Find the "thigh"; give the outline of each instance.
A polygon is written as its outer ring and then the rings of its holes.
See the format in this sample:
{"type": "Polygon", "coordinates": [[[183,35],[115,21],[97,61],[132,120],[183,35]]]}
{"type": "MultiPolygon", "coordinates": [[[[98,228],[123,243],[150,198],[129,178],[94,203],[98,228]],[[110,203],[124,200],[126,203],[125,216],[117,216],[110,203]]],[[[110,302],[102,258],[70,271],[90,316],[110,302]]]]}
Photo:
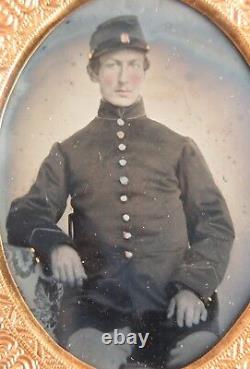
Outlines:
{"type": "Polygon", "coordinates": [[[82,328],[93,328],[102,332],[109,332],[117,328],[121,328],[129,325],[130,320],[129,315],[122,314],[116,311],[104,308],[104,307],[90,301],[81,299],[75,301],[65,299],[62,305],[60,315],[55,331],[56,336],[58,343],[65,347],[67,343],[70,336],[77,331],[82,328]]]}
{"type": "Polygon", "coordinates": [[[127,357],[131,355],[133,347],[125,342],[122,344],[113,344],[114,329],[118,329],[125,337],[130,331],[129,325],[130,317],[113,310],[108,310],[103,307],[84,300],[78,300],[82,303],[72,303],[72,299],[68,303],[66,299],[62,307],[60,319],[57,325],[57,338],[60,344],[68,351],[81,360],[100,369],[118,369],[121,365],[126,363],[127,357]],[[110,333],[112,340],[111,344],[107,344],[103,338],[103,333],[110,333]]]}

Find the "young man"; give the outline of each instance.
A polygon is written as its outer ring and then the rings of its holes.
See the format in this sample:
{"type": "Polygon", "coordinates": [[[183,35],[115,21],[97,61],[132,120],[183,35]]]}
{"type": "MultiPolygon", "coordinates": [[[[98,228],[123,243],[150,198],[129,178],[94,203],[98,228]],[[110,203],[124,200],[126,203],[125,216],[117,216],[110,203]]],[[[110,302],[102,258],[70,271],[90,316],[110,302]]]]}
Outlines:
{"type": "Polygon", "coordinates": [[[99,84],[102,98],[97,117],[84,128],[60,144],[56,143],[42,165],[35,183],[27,194],[12,203],[7,222],[10,243],[34,248],[38,254],[50,264],[53,275],[66,285],[57,332],[59,342],[77,356],[103,369],[118,369],[123,363],[127,369],[131,367],[173,368],[183,365],[190,359],[185,344],[199,332],[198,346],[204,349],[217,337],[217,301],[214,293],[225,272],[234,235],[233,226],[225,203],[198,148],[189,138],[183,137],[146,116],[140,92],[149,64],[147,53],[149,49],[137,19],[133,16],[121,16],[110,20],[100,25],[91,38],[88,70],[91,80],[99,84]],[[143,348],[134,343],[109,351],[103,340],[103,335],[117,329],[127,335],[132,332],[148,338],[143,348]],[[56,224],[64,212],[67,198],[70,194],[73,211],[73,237],[63,232],[56,224]]]}

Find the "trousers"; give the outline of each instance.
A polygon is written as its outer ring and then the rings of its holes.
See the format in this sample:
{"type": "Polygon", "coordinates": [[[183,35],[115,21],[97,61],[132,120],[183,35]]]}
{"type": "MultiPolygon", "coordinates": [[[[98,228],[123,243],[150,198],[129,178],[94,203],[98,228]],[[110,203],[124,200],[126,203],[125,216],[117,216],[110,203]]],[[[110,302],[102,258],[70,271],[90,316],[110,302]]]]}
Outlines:
{"type": "MultiPolygon", "coordinates": [[[[215,296],[207,307],[208,315],[207,321],[194,325],[190,328],[186,327],[181,328],[177,325],[175,317],[167,319],[167,311],[148,311],[141,314],[137,312],[124,313],[113,309],[107,308],[90,300],[79,301],[72,305],[72,300],[68,301],[66,299],[63,301],[60,318],[55,331],[57,339],[60,345],[74,353],[77,351],[76,355],[83,360],[89,356],[84,352],[91,349],[95,353],[102,342],[96,342],[96,349],[92,345],[89,349],[87,342],[89,338],[85,335],[82,339],[82,353],[78,352],[81,348],[68,347],[69,341],[74,344],[74,341],[70,341],[70,337],[81,330],[91,331],[99,332],[98,340],[101,341],[102,333],[112,332],[116,329],[124,330],[128,329],[129,332],[140,333],[144,336],[148,333],[148,338],[146,344],[143,348],[139,348],[138,345],[134,345],[131,350],[127,350],[127,363],[143,363],[147,366],[154,368],[158,368],[167,367],[170,352],[176,345],[178,341],[195,332],[204,331],[211,332],[218,336],[219,332],[218,325],[218,301],[215,296]]],[[[108,355],[116,355],[113,351],[108,355]]],[[[92,364],[96,363],[93,357],[92,364]]]]}

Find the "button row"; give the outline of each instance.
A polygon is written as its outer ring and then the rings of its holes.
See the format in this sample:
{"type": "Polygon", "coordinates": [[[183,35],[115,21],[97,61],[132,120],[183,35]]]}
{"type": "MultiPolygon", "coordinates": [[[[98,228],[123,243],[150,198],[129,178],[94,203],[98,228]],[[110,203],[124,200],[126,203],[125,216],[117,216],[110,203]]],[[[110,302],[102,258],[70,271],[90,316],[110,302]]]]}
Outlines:
{"type": "MultiPolygon", "coordinates": [[[[128,177],[124,176],[120,176],[119,180],[120,184],[124,186],[128,185],[129,181],[128,177]]],[[[132,238],[132,234],[131,233],[127,231],[123,231],[123,239],[128,240],[132,238]]],[[[121,140],[125,138],[125,133],[121,130],[116,133],[117,137],[121,140]]],[[[125,204],[128,200],[128,197],[125,193],[120,196],[120,201],[125,204]]],[[[126,213],[122,215],[122,219],[125,223],[130,221],[130,215],[126,213]]],[[[124,168],[127,164],[127,160],[123,158],[122,157],[119,161],[119,165],[124,168]]],[[[125,144],[121,143],[118,146],[119,151],[123,152],[126,151],[127,147],[125,144]]],[[[122,127],[123,125],[124,127],[125,123],[123,119],[119,118],[117,121],[118,126],[122,127]]],[[[129,258],[133,257],[133,253],[129,251],[125,251],[125,258],[129,258]]]]}
{"type": "MultiPolygon", "coordinates": [[[[122,131],[118,131],[117,133],[117,137],[120,139],[124,139],[125,135],[126,134],[122,131]]],[[[119,165],[122,167],[126,166],[127,162],[127,160],[125,159],[120,159],[119,161],[119,165]]],[[[127,147],[126,146],[126,145],[121,143],[121,144],[118,145],[118,149],[123,152],[124,151],[125,151],[127,147]]],[[[120,118],[117,120],[117,124],[120,126],[122,126],[126,123],[121,119],[120,118]]]]}

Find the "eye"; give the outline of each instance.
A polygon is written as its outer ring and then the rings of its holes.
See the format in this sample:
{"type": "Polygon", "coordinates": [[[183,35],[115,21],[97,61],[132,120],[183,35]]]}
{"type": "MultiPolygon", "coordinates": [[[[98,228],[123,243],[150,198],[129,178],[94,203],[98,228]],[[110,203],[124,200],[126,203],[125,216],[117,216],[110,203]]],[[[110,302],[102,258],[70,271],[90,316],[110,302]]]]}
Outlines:
{"type": "Polygon", "coordinates": [[[131,64],[131,66],[135,69],[142,69],[142,64],[138,61],[133,61],[131,64]]]}
{"type": "Polygon", "coordinates": [[[116,66],[116,63],[112,61],[107,62],[105,63],[105,67],[110,68],[112,68],[116,66]]]}

